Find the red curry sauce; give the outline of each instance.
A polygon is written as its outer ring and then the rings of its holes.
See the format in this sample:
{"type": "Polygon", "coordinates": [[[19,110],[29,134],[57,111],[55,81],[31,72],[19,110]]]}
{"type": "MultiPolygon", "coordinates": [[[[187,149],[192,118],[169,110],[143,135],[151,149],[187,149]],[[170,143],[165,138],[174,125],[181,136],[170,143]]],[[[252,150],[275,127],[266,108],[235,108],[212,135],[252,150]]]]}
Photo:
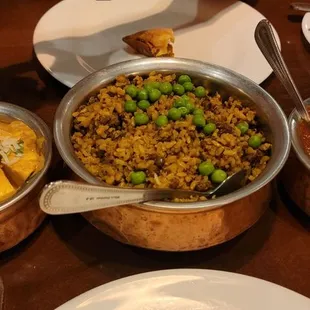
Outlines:
{"type": "Polygon", "coordinates": [[[301,140],[302,145],[304,149],[308,156],[310,156],[310,124],[305,121],[301,121],[298,125],[298,133],[301,140]]]}

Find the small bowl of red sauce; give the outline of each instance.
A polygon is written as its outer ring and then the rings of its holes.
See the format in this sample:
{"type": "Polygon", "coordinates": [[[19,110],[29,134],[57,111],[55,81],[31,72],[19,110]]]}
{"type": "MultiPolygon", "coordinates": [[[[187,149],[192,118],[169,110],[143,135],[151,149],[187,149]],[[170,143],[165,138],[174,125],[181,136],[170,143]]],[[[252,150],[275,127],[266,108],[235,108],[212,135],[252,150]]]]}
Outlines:
{"type": "MultiPolygon", "coordinates": [[[[307,122],[300,118],[298,113],[295,108],[289,116],[289,125],[293,148],[296,155],[291,154],[283,171],[283,183],[292,200],[303,210],[310,216],[310,123],[307,122]]],[[[304,102],[308,106],[308,110],[310,113],[310,97],[304,102]]]]}

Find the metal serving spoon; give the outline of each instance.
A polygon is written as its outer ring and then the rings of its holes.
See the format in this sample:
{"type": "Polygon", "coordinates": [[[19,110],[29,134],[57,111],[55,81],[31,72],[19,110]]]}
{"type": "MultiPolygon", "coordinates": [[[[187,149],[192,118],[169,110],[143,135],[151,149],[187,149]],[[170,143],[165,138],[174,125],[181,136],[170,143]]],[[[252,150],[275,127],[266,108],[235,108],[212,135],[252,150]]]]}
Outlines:
{"type": "Polygon", "coordinates": [[[291,98],[295,102],[296,109],[299,114],[301,118],[309,122],[309,115],[305,105],[304,106],[303,100],[291,76],[279,49],[271,24],[268,20],[264,19],[259,22],[255,30],[255,39],[258,46],[275,73],[278,78],[286,89],[291,98]]]}
{"type": "Polygon", "coordinates": [[[294,9],[294,10],[306,12],[310,12],[310,3],[298,2],[294,2],[289,5],[294,9]]]}
{"type": "Polygon", "coordinates": [[[242,170],[230,176],[218,186],[211,190],[203,192],[185,190],[163,189],[130,189],[115,187],[108,187],[91,185],[77,182],[67,181],[58,181],[47,184],[44,188],[39,198],[40,208],[46,213],[56,215],[78,213],[119,206],[129,204],[142,203],[142,202],[159,200],[177,198],[188,198],[194,195],[205,196],[211,196],[215,195],[220,196],[230,193],[238,189],[244,185],[246,173],[242,170]]]}

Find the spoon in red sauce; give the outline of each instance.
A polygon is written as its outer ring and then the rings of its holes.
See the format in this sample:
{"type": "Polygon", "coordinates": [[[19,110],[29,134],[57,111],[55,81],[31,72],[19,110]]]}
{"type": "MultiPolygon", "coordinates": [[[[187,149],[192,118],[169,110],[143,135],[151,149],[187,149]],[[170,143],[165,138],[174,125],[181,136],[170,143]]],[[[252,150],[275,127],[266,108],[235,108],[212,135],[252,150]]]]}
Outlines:
{"type": "Polygon", "coordinates": [[[278,45],[271,25],[269,21],[263,18],[258,24],[255,30],[255,39],[258,46],[268,62],[272,68],[275,74],[282,83],[285,88],[293,101],[295,103],[296,109],[302,119],[308,123],[310,120],[308,111],[298,90],[293,80],[282,56],[278,45]]]}

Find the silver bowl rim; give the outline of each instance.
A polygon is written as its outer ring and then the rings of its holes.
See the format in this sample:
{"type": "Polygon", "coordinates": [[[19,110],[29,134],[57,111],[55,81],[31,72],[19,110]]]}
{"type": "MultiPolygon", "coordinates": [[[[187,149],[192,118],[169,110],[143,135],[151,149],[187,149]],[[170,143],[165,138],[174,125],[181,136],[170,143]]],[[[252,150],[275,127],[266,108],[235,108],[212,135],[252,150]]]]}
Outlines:
{"type": "MultiPolygon", "coordinates": [[[[309,155],[307,155],[302,146],[297,132],[296,127],[298,123],[301,119],[296,109],[293,109],[289,116],[288,120],[291,137],[293,149],[299,160],[309,172],[310,170],[310,160],[309,155]]],[[[310,98],[309,98],[305,100],[304,101],[305,104],[310,106],[310,98]]]]}
{"type": "MultiPolygon", "coordinates": [[[[45,160],[43,168],[34,176],[30,180],[27,184],[17,191],[17,193],[0,204],[0,212],[1,212],[13,205],[29,194],[37,185],[45,174],[46,174],[51,162],[52,156],[52,137],[51,132],[47,125],[42,119],[32,112],[24,108],[17,105],[6,102],[0,101],[0,106],[3,107],[11,112],[12,118],[23,121],[27,125],[31,128],[31,126],[27,120],[27,118],[37,125],[45,139],[46,146],[47,152],[47,156],[45,156],[45,160]],[[18,111],[23,113],[24,117],[13,117],[16,115],[14,111],[18,111]]],[[[4,113],[0,113],[2,115],[7,115],[4,113]]]]}
{"type": "Polygon", "coordinates": [[[211,210],[216,209],[250,195],[262,188],[273,180],[283,167],[289,155],[291,144],[290,133],[286,116],[282,109],[272,96],[257,84],[248,78],[234,71],[217,65],[190,59],[180,58],[170,58],[147,58],[126,61],[115,64],[109,66],[94,72],[83,79],[71,88],[61,101],[56,112],[54,122],[54,137],[56,146],[62,158],[75,174],[88,183],[96,185],[103,185],[99,180],[95,180],[86,169],[75,165],[76,157],[69,151],[64,150],[65,140],[61,130],[61,120],[64,113],[62,111],[68,104],[71,98],[83,88],[83,89],[99,76],[104,75],[108,73],[112,73],[125,66],[132,66],[136,64],[142,64],[146,62],[149,64],[154,64],[154,69],[149,71],[156,71],[156,64],[160,63],[181,65],[185,63],[188,65],[198,66],[202,66],[207,69],[213,69],[218,72],[226,73],[237,78],[247,84],[250,84],[258,90],[277,108],[277,112],[283,126],[283,132],[285,139],[288,143],[283,148],[282,156],[275,165],[275,169],[271,171],[264,179],[257,180],[236,191],[213,200],[186,203],[164,202],[153,201],[135,205],[135,206],[155,211],[194,211],[211,210]]]}

